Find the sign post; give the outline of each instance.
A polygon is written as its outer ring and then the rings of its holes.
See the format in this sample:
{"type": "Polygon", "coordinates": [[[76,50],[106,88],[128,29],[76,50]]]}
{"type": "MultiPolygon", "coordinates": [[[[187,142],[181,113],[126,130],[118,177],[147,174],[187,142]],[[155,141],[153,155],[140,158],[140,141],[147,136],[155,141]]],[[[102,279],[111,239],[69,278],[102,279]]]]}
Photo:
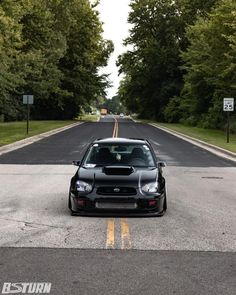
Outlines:
{"type": "Polygon", "coordinates": [[[27,106],[27,135],[29,132],[29,127],[30,111],[30,104],[31,106],[34,102],[34,96],[32,95],[23,95],[23,104],[26,104],[27,106]]]}
{"type": "Polygon", "coordinates": [[[223,111],[226,111],[227,113],[227,143],[229,143],[230,123],[230,117],[229,112],[233,112],[234,110],[234,98],[224,98],[223,101],[223,111]]]}

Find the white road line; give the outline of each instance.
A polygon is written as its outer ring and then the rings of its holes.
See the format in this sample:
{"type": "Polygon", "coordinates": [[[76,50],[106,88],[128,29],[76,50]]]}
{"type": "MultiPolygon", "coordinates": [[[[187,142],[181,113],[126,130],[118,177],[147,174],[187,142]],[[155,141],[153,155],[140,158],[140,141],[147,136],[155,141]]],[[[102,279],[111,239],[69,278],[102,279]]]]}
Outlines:
{"type": "Polygon", "coordinates": [[[159,146],[161,145],[157,142],[151,139],[150,141],[157,146],[159,146]]]}
{"type": "Polygon", "coordinates": [[[84,122],[80,122],[72,124],[59,128],[46,132],[21,140],[18,141],[11,144],[5,145],[1,147],[0,148],[0,156],[4,154],[21,148],[36,142],[40,140],[48,137],[61,132],[67,130],[76,126],[84,124],[82,123],[84,122]]]}

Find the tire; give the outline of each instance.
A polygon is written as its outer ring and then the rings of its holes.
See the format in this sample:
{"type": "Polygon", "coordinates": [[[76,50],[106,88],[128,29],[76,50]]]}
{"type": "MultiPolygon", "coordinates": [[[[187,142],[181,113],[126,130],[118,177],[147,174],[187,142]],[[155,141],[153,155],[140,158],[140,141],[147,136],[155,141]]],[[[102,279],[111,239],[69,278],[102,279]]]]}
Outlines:
{"type": "Polygon", "coordinates": [[[75,216],[76,214],[76,212],[72,210],[71,200],[70,195],[71,195],[69,192],[68,203],[68,207],[70,211],[71,215],[71,216],[75,216]]]}
{"type": "Polygon", "coordinates": [[[164,198],[163,211],[166,211],[167,209],[167,200],[166,187],[165,189],[164,196],[165,194],[164,198]]]}
{"type": "Polygon", "coordinates": [[[70,197],[70,193],[69,192],[68,203],[68,207],[71,211],[72,209],[71,201],[70,197]]]}

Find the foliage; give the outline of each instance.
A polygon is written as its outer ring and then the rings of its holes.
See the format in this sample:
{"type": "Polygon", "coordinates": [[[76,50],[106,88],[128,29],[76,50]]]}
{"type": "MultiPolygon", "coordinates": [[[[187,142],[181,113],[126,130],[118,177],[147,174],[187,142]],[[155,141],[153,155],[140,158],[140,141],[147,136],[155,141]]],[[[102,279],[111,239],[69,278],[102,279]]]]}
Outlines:
{"type": "Polygon", "coordinates": [[[228,151],[236,152],[236,135],[235,133],[230,135],[230,141],[231,142],[227,143],[226,138],[226,132],[221,130],[211,129],[202,128],[190,126],[188,126],[178,123],[172,124],[174,123],[168,124],[170,123],[159,123],[157,124],[161,126],[183,134],[203,141],[220,147],[226,149],[230,150],[228,151]]]}
{"type": "Polygon", "coordinates": [[[22,117],[22,94],[33,94],[35,98],[35,105],[32,113],[34,118],[62,119],[75,117],[84,106],[103,92],[108,83],[106,76],[99,75],[98,69],[106,65],[109,55],[113,49],[113,43],[102,38],[102,25],[99,19],[98,13],[88,0],[41,0],[37,1],[29,0],[22,0],[16,1],[6,0],[0,2],[0,88],[2,95],[0,99],[0,113],[4,114],[7,119],[18,119],[22,117]]]}
{"type": "Polygon", "coordinates": [[[52,121],[30,121],[29,128],[29,134],[26,133],[26,123],[22,121],[20,122],[8,122],[0,123],[0,146],[2,146],[8,144],[36,135],[55,129],[66,126],[70,124],[75,123],[75,121],[54,121],[50,120],[52,121]]]}
{"type": "MultiPolygon", "coordinates": [[[[4,1],[0,6],[0,90],[1,94],[0,99],[0,114],[4,114],[8,113],[8,115],[14,117],[18,111],[19,107],[20,107],[17,101],[11,97],[11,93],[15,92],[18,86],[23,84],[24,80],[23,75],[19,68],[20,60],[18,52],[22,45],[21,26],[16,20],[12,19],[11,14],[14,13],[10,10],[5,9],[9,2],[10,1],[4,1]],[[13,102],[15,107],[13,109],[12,107],[13,102]]],[[[17,17],[20,12],[20,9],[17,5],[14,9],[14,12],[17,17]]]]}
{"type": "Polygon", "coordinates": [[[108,110],[109,113],[118,114],[122,113],[126,113],[126,109],[120,100],[120,97],[118,96],[113,96],[112,99],[108,99],[106,100],[104,105],[108,110]]]}
{"type": "Polygon", "coordinates": [[[165,1],[159,0],[132,0],[131,5],[131,10],[128,21],[132,26],[129,36],[124,43],[132,48],[119,57],[117,64],[124,75],[119,88],[119,97],[124,102],[128,109],[138,114],[143,118],[172,122],[185,122],[189,124],[215,128],[224,126],[224,115],[222,111],[222,97],[236,97],[236,62],[236,35],[235,28],[236,14],[235,1],[231,0],[179,0],[175,1],[169,0],[165,1]]]}
{"type": "Polygon", "coordinates": [[[189,116],[195,116],[201,126],[208,127],[222,127],[224,120],[224,115],[222,109],[222,103],[223,97],[236,97],[236,9],[236,5],[235,1],[228,0],[224,0],[216,7],[207,20],[199,18],[195,24],[188,29],[187,34],[190,44],[186,52],[182,54],[185,65],[184,67],[187,72],[184,78],[185,82],[183,93],[182,105],[188,105],[185,107],[185,119],[189,116]]]}
{"type": "Polygon", "coordinates": [[[129,16],[129,21],[133,26],[129,38],[126,39],[125,44],[133,46],[133,50],[125,53],[119,57],[118,64],[120,67],[120,71],[124,73],[125,77],[121,84],[119,94],[124,100],[131,111],[140,113],[141,117],[148,118],[156,118],[163,119],[163,107],[169,102],[169,98],[173,96],[180,91],[182,77],[178,67],[181,61],[179,55],[180,45],[179,41],[180,26],[178,12],[178,8],[175,2],[170,0],[166,1],[156,0],[137,0],[131,2],[131,6],[132,10],[129,16]]]}

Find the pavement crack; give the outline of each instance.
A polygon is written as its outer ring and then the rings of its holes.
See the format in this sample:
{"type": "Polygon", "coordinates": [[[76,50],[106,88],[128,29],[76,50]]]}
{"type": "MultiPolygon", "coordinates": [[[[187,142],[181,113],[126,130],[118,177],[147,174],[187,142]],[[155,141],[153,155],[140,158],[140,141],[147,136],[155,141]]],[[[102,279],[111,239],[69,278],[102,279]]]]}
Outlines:
{"type": "Polygon", "coordinates": [[[72,234],[71,231],[72,227],[70,226],[68,227],[66,227],[66,229],[67,233],[64,239],[64,243],[67,244],[68,243],[68,239],[71,234],[72,234]]]}
{"type": "Polygon", "coordinates": [[[28,227],[37,228],[37,226],[41,226],[53,228],[64,228],[60,226],[56,226],[47,224],[32,222],[21,220],[6,218],[0,218],[0,220],[4,220],[16,222],[25,224],[24,225],[24,227],[28,227]]]}

